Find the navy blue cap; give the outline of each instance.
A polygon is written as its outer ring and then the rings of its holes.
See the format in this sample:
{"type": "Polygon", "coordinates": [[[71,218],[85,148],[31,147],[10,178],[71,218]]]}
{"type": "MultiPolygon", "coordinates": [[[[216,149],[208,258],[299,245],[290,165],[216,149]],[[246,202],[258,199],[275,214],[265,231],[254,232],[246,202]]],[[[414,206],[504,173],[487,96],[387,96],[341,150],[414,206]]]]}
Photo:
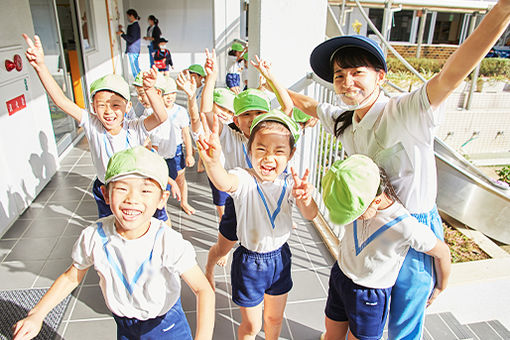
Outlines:
{"type": "Polygon", "coordinates": [[[384,67],[385,72],[387,72],[387,66],[383,51],[375,41],[362,35],[352,35],[348,36],[340,36],[332,38],[318,45],[312,52],[310,58],[310,63],[313,70],[319,77],[328,82],[333,82],[333,70],[331,66],[331,58],[337,50],[347,47],[355,47],[363,49],[377,58],[384,67]]]}

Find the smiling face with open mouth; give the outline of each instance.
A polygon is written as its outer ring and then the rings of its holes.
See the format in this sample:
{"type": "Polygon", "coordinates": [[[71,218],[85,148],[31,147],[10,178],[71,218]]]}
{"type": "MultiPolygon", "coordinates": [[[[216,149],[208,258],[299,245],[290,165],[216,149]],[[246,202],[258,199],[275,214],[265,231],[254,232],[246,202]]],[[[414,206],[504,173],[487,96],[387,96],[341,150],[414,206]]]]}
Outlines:
{"type": "Polygon", "coordinates": [[[121,96],[113,92],[104,90],[106,91],[99,91],[94,94],[93,103],[94,111],[106,130],[108,132],[114,135],[120,132],[124,118],[124,114],[131,108],[131,102],[129,102],[121,96]]]}
{"type": "Polygon", "coordinates": [[[115,224],[117,232],[126,239],[134,239],[143,236],[147,231],[150,225],[150,220],[157,209],[161,209],[165,206],[168,195],[168,191],[162,191],[159,185],[153,180],[147,178],[137,177],[127,177],[122,179],[112,182],[103,191],[106,203],[110,205],[111,210],[116,219],[115,224]]]}
{"type": "Polygon", "coordinates": [[[290,131],[285,129],[263,128],[256,132],[250,149],[253,168],[254,171],[261,181],[274,181],[286,168],[289,160],[292,156],[294,152],[290,145],[289,139],[290,131]]]}

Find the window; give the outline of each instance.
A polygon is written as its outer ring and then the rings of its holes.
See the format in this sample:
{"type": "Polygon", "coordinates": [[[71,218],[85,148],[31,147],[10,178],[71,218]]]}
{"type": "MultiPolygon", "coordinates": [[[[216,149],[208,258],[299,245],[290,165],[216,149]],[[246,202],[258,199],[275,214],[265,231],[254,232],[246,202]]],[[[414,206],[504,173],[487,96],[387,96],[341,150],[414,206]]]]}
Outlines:
{"type": "Polygon", "coordinates": [[[85,51],[89,50],[94,49],[95,45],[94,32],[94,26],[92,20],[93,19],[92,12],[90,4],[90,1],[84,0],[77,0],[78,8],[78,13],[80,20],[79,20],[82,43],[83,48],[85,51]]]}

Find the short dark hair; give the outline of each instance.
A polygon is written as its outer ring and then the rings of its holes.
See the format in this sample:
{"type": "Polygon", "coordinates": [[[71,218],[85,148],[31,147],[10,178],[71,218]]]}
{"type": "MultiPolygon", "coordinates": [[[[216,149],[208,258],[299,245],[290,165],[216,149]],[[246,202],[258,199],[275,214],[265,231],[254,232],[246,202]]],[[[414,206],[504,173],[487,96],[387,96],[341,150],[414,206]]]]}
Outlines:
{"type": "Polygon", "coordinates": [[[331,59],[331,64],[330,66],[333,71],[335,63],[344,69],[347,68],[366,67],[368,66],[373,68],[377,71],[384,70],[384,66],[373,54],[368,52],[364,49],[358,47],[350,46],[346,46],[346,47],[338,49],[333,55],[331,59]]]}
{"type": "Polygon", "coordinates": [[[136,19],[139,20],[140,18],[136,10],[132,9],[128,9],[126,12],[126,14],[132,16],[136,19]]]}
{"type": "Polygon", "coordinates": [[[403,205],[396,193],[393,186],[390,181],[389,177],[383,168],[379,167],[380,179],[380,184],[377,193],[377,195],[384,193],[393,201],[397,201],[403,205]]]}
{"type": "Polygon", "coordinates": [[[289,144],[291,151],[294,149],[295,145],[295,139],[292,133],[287,126],[280,122],[274,121],[263,121],[255,126],[251,132],[250,135],[247,146],[249,154],[251,151],[251,147],[253,143],[255,136],[257,132],[263,129],[272,129],[274,128],[280,131],[283,131],[288,132],[289,136],[289,144]]]}
{"type": "Polygon", "coordinates": [[[153,21],[156,26],[158,25],[159,21],[154,15],[149,15],[148,19],[152,21],[153,21]]]}

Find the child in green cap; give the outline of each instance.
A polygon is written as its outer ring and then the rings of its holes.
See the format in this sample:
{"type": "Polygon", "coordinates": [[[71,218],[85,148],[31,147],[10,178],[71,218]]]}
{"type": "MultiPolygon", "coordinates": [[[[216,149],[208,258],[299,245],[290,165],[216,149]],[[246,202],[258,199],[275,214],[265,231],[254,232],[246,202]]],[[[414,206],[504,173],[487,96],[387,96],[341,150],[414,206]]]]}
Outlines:
{"type": "Polygon", "coordinates": [[[381,339],[386,322],[391,292],[408,251],[411,248],[434,257],[437,275],[436,285],[426,304],[431,304],[446,287],[450,273],[450,252],[448,246],[436,236],[430,228],[418,222],[400,202],[386,174],[367,156],[355,154],[342,161],[335,162],[325,175],[322,182],[324,203],[329,212],[330,221],[343,226],[340,238],[338,258],[331,271],[328,296],[325,310],[326,316],[326,332],[321,339],[330,340],[345,339],[348,330],[357,339],[381,339]]]}
{"type": "MultiPolygon", "coordinates": [[[[67,98],[51,75],[44,61],[44,51],[39,37],[35,36],[33,42],[25,33],[23,36],[28,46],[26,57],[37,73],[47,93],[59,108],[77,121],[84,130],[88,141],[92,159],[97,175],[93,188],[93,194],[97,204],[99,217],[108,216],[112,213],[101,192],[100,187],[104,184],[106,167],[110,157],[116,152],[139,145],[143,145],[151,131],[168,118],[163,102],[154,87],[158,73],[154,67],[143,75],[143,86],[154,112],[149,117],[128,120],[124,119],[125,115],[131,108],[129,85],[121,76],[110,74],[102,77],[93,82],[90,87],[93,112],[89,113],[67,98]]],[[[164,210],[158,210],[158,217],[165,221],[169,218],[164,210]]]]}
{"type": "MultiPolygon", "coordinates": [[[[150,102],[144,90],[143,85],[143,76],[144,72],[142,70],[135,78],[132,84],[136,91],[137,95],[138,104],[135,108],[135,112],[138,117],[147,117],[153,113],[152,106],[151,108],[150,102]]],[[[131,116],[130,119],[137,118],[131,116]]]]}
{"type": "Polygon", "coordinates": [[[164,207],[170,193],[165,190],[168,176],[168,171],[164,160],[155,153],[140,146],[116,153],[110,158],[106,172],[106,185],[101,187],[105,198],[110,205],[114,215],[100,219],[82,231],[72,250],[72,265],[54,283],[25,319],[18,321],[14,327],[14,339],[31,339],[39,333],[46,315],[80,284],[89,268],[94,267],[100,278],[100,285],[106,304],[112,313],[117,326],[117,338],[122,339],[192,339],[192,334],[180,301],[181,277],[197,295],[197,323],[195,339],[212,339],[214,324],[214,293],[197,263],[192,245],[182,238],[181,234],[167,227],[163,222],[152,217],[155,211],[164,207]]]}
{"type": "MultiPolygon", "coordinates": [[[[264,330],[266,339],[277,339],[280,333],[288,293],[292,287],[291,268],[291,253],[287,243],[292,231],[292,208],[295,202],[304,218],[312,219],[317,215],[318,209],[312,197],[312,185],[306,181],[309,171],[305,172],[303,178],[299,178],[291,167],[291,174],[286,171],[288,162],[295,150],[294,144],[299,135],[299,128],[291,118],[276,109],[269,113],[258,116],[252,123],[248,145],[249,167],[238,167],[227,171],[220,161],[222,148],[220,141],[218,119],[214,116],[211,131],[201,136],[197,144],[208,175],[215,187],[230,194],[234,202],[237,222],[235,233],[240,245],[233,254],[231,274],[232,300],[240,307],[242,319],[238,331],[238,339],[254,339],[260,330],[264,319],[264,330]]],[[[215,261],[209,256],[207,265],[209,270],[214,267],[215,261]]],[[[202,121],[206,126],[205,117],[202,113],[202,121]]],[[[210,282],[214,286],[214,278],[209,278],[210,282]]]]}
{"type": "Polygon", "coordinates": [[[226,84],[228,88],[236,94],[239,94],[241,91],[241,84],[240,73],[242,69],[243,55],[247,51],[247,46],[245,47],[240,43],[232,43],[231,49],[228,53],[227,69],[226,80],[226,84]]]}

